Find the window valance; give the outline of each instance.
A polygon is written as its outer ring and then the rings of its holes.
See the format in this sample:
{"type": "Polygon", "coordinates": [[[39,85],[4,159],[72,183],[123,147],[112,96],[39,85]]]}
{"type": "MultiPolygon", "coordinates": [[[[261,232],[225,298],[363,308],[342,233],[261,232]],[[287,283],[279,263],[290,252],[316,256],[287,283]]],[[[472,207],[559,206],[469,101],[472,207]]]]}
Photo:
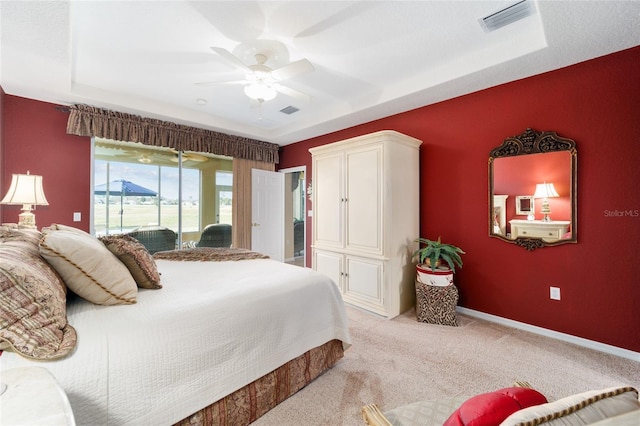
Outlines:
{"type": "Polygon", "coordinates": [[[122,141],[138,142],[148,145],[171,148],[177,150],[202,152],[270,163],[279,163],[278,145],[266,142],[178,124],[90,106],[77,104],[69,107],[70,114],[67,125],[67,133],[81,136],[100,137],[122,141]]]}

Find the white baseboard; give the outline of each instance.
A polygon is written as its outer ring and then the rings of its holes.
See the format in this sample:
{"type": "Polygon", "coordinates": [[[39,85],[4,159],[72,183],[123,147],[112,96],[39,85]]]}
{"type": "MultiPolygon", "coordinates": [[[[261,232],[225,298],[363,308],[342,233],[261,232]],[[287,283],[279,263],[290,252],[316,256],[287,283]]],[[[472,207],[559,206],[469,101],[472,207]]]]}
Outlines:
{"type": "Polygon", "coordinates": [[[478,311],[458,306],[455,310],[462,314],[522,330],[549,337],[599,351],[635,361],[640,363],[640,353],[610,345],[551,330],[536,326],[485,313],[478,311]]]}

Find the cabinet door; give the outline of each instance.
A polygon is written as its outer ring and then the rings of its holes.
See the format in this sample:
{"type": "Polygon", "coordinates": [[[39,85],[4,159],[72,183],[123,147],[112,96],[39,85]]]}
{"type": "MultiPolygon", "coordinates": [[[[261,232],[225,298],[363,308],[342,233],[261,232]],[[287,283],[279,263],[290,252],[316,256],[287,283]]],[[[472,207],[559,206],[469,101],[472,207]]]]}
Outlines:
{"type": "Polygon", "coordinates": [[[346,259],[344,299],[345,301],[386,316],[386,310],[384,309],[383,272],[384,262],[365,258],[346,255],[346,259]]]}
{"type": "Polygon", "coordinates": [[[343,292],[343,260],[344,256],[339,253],[327,252],[315,249],[313,259],[313,269],[327,276],[337,285],[341,292],[343,292]]]}
{"type": "Polygon", "coordinates": [[[345,247],[350,250],[375,254],[382,254],[382,220],[383,156],[382,145],[375,145],[347,151],[345,156],[346,166],[346,218],[347,226],[345,247]]]}
{"type": "Polygon", "coordinates": [[[344,197],[343,193],[344,167],[344,154],[338,153],[316,157],[313,165],[314,169],[313,190],[314,204],[313,202],[314,214],[313,222],[314,230],[314,244],[330,248],[343,248],[343,230],[344,224],[343,211],[344,197]]]}

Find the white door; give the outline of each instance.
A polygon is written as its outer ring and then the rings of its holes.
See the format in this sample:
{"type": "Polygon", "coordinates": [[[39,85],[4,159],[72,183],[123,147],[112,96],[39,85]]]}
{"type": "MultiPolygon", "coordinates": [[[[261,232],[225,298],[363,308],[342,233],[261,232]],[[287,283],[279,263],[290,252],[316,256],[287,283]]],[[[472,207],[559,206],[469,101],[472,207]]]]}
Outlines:
{"type": "Polygon", "coordinates": [[[284,261],[284,174],[280,173],[256,169],[252,169],[252,250],[265,254],[278,261],[284,261]]]}
{"type": "Polygon", "coordinates": [[[314,211],[313,225],[314,229],[314,243],[327,248],[343,249],[343,228],[344,224],[343,213],[345,201],[343,188],[344,176],[344,154],[340,152],[315,157],[313,167],[314,179],[313,183],[314,211]]]}
{"type": "Polygon", "coordinates": [[[382,243],[383,227],[382,221],[383,215],[382,207],[383,157],[382,145],[373,145],[347,151],[346,156],[346,191],[345,198],[347,231],[345,238],[345,248],[362,252],[368,252],[375,255],[383,255],[382,243]]]}

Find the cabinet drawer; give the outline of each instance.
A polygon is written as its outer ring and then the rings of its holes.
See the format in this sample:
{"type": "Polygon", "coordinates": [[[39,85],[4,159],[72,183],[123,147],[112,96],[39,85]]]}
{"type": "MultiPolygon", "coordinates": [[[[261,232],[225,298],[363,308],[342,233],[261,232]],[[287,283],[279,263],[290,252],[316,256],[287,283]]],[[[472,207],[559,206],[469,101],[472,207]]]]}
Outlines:
{"type": "Polygon", "coordinates": [[[526,237],[543,238],[550,238],[557,239],[562,238],[561,229],[554,229],[538,227],[528,227],[524,228],[518,228],[518,236],[526,237]]]}

